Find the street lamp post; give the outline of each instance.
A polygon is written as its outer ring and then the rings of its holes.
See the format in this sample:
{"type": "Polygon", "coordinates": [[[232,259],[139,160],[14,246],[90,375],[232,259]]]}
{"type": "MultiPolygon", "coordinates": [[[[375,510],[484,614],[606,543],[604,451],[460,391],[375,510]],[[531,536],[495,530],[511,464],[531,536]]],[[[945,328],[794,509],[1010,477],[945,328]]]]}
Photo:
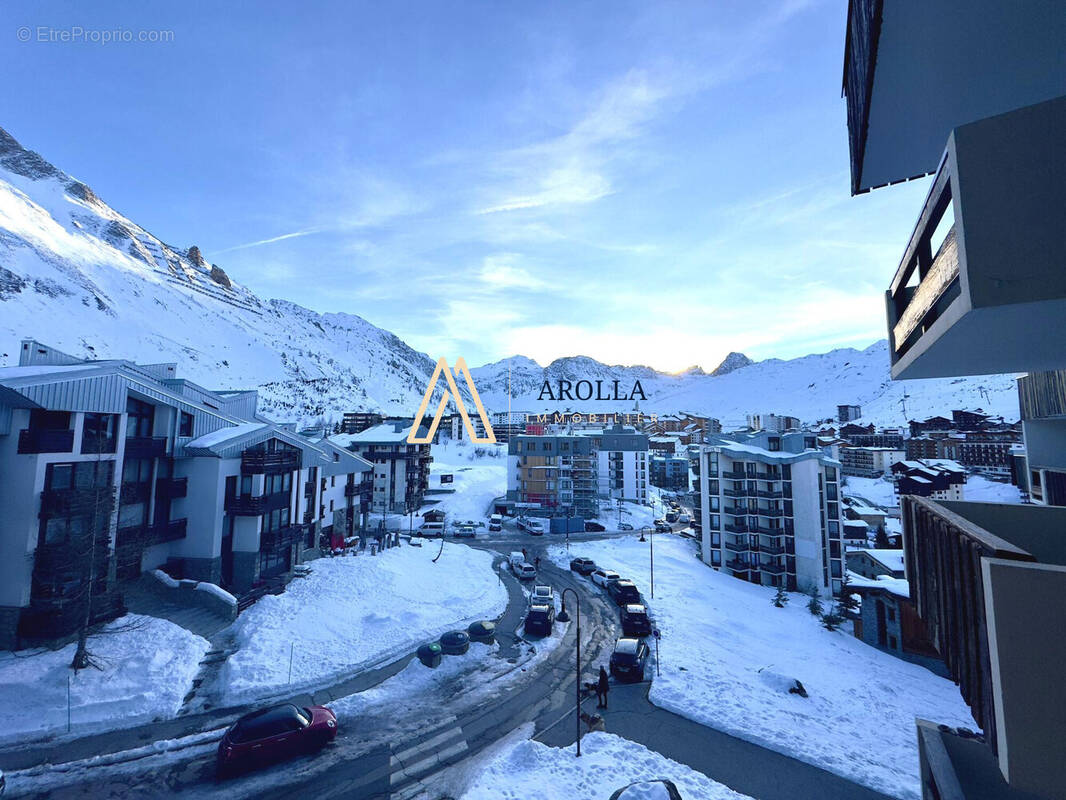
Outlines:
{"type": "Polygon", "coordinates": [[[580,632],[580,600],[576,590],[568,587],[562,592],[562,609],[558,617],[559,621],[565,623],[571,619],[567,610],[566,601],[567,592],[573,593],[576,610],[576,649],[575,672],[575,713],[576,735],[576,756],[581,757],[581,720],[580,716],[581,700],[581,687],[580,632]]]}

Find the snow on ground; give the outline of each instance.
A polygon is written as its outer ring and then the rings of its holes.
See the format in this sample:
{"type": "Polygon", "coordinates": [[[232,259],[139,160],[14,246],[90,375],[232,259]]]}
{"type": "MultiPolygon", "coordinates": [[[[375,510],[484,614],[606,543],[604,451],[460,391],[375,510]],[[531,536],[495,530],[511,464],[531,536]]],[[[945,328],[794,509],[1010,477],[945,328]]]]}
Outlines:
{"type": "Polygon", "coordinates": [[[807,596],[792,593],[789,605],[779,610],[770,603],[774,591],[714,571],[695,558],[694,543],[669,535],[655,536],[655,600],[649,599],[649,546],[627,538],[584,543],[570,554],[555,546],[548,553],[555,563],[564,567],[574,555],[591,557],[599,564],[635,580],[644,593],[662,636],[662,675],[654,679],[650,692],[651,702],[691,719],[789,755],[901,799],[920,797],[914,718],[918,716],[946,724],[978,729],[955,686],[925,669],[876,650],[853,637],[849,626],[830,633],[805,608],[807,596]],[[786,692],[793,679],[801,680],[810,696],[806,699],[786,692]]]}
{"type": "MultiPolygon", "coordinates": [[[[602,800],[612,792],[631,783],[664,779],[673,781],[685,800],[741,800],[745,797],[697,772],[627,739],[604,732],[594,732],[582,737],[582,756],[575,758],[574,747],[555,748],[530,740],[518,742],[497,755],[485,767],[462,796],[460,800],[527,800],[534,797],[543,800],[602,800]]],[[[650,786],[637,797],[650,798],[665,797],[665,792],[650,786]]]]}
{"type": "Polygon", "coordinates": [[[6,652],[0,658],[0,740],[25,738],[47,734],[65,734],[67,729],[67,682],[70,678],[71,728],[73,733],[87,733],[95,729],[126,727],[173,716],[180,708],[209,644],[206,640],[166,620],[138,615],[127,615],[111,623],[89,639],[88,649],[100,669],[90,668],[75,673],[69,669],[75,649],[74,643],[57,650],[6,652]]]}
{"type": "Polygon", "coordinates": [[[967,480],[964,490],[964,500],[973,502],[1020,503],[1021,499],[1018,487],[1013,484],[993,481],[981,475],[970,475],[967,480]]]}
{"type": "Polygon", "coordinates": [[[453,628],[463,628],[472,621],[497,618],[507,606],[507,592],[492,566],[492,554],[447,541],[440,560],[433,564],[439,548],[402,546],[374,555],[313,560],[309,576],[294,580],[282,595],[265,597],[238,618],[234,626],[240,650],[230,657],[222,673],[226,702],[242,701],[334,679],[378,660],[407,652],[453,628]],[[292,683],[287,688],[290,651],[292,655],[292,683]]]}
{"type": "Polygon", "coordinates": [[[842,488],[843,494],[850,497],[855,496],[861,497],[878,506],[885,508],[893,508],[899,505],[898,499],[894,493],[894,485],[890,480],[883,478],[867,478],[852,476],[845,476],[845,482],[842,488]]]}
{"type": "Polygon", "coordinates": [[[425,505],[421,510],[440,509],[446,513],[449,521],[458,520],[484,521],[491,513],[491,504],[494,499],[506,494],[507,485],[506,468],[506,445],[474,445],[464,441],[446,441],[441,444],[431,446],[433,461],[431,465],[430,489],[455,488],[456,492],[448,494],[427,495],[427,499],[440,499],[437,503],[425,505]],[[440,484],[440,474],[453,474],[453,484],[440,484]]]}

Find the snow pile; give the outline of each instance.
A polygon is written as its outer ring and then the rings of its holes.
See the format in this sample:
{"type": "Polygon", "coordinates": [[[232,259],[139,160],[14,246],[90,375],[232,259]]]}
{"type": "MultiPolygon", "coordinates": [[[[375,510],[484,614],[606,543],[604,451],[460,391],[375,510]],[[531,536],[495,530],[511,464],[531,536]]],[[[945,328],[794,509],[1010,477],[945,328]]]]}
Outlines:
{"type": "Polygon", "coordinates": [[[1013,484],[993,481],[981,475],[970,475],[967,480],[964,490],[964,499],[969,502],[987,502],[1016,504],[1021,502],[1021,496],[1018,487],[1013,484]]]}
{"type": "Polygon", "coordinates": [[[265,597],[239,617],[234,627],[239,649],[227,662],[222,675],[226,702],[244,701],[302,687],[321,684],[368,666],[372,662],[399,655],[454,628],[463,628],[473,620],[498,618],[507,605],[507,592],[492,568],[492,554],[447,541],[440,560],[433,564],[438,548],[403,546],[386,550],[378,555],[313,560],[309,576],[294,580],[282,595],[265,597]],[[292,675],[289,687],[290,653],[292,675]]]}
{"type": "Polygon", "coordinates": [[[899,505],[898,498],[894,493],[895,487],[891,480],[884,478],[868,478],[853,476],[844,476],[842,491],[845,496],[862,498],[879,507],[886,508],[893,508],[899,505]]]}
{"type": "Polygon", "coordinates": [[[72,732],[130,726],[172,716],[179,710],[210,644],[206,640],[166,620],[138,615],[127,615],[111,623],[89,639],[88,648],[99,669],[91,667],[76,673],[69,669],[75,650],[74,643],[55,651],[11,652],[0,654],[0,726],[2,739],[23,739],[28,736],[67,732],[67,683],[70,679],[71,723],[72,732]]]}
{"type": "Polygon", "coordinates": [[[647,598],[657,627],[661,629],[661,677],[655,677],[649,694],[652,702],[695,721],[768,747],[899,798],[920,797],[914,717],[978,729],[954,684],[922,668],[876,650],[850,635],[850,625],[836,632],[827,632],[805,607],[807,596],[792,593],[789,606],[779,609],[770,604],[774,591],[718,573],[696,559],[692,542],[664,534],[655,540],[655,600],[649,599],[649,546],[627,538],[588,542],[569,555],[559,546],[549,550],[552,561],[563,567],[574,554],[593,558],[597,564],[634,579],[647,598]],[[806,699],[786,691],[792,680],[800,680],[810,696],[806,699]]]}
{"type": "MultiPolygon", "coordinates": [[[[685,800],[741,800],[745,797],[693,770],[629,740],[609,733],[595,732],[582,737],[582,758],[576,758],[573,747],[553,748],[532,740],[519,742],[496,756],[484,769],[462,796],[460,800],[527,800],[534,797],[543,800],[602,800],[614,791],[633,783],[667,779],[672,780],[685,800]]],[[[647,799],[665,797],[662,789],[651,784],[632,788],[633,797],[647,799]]]]}

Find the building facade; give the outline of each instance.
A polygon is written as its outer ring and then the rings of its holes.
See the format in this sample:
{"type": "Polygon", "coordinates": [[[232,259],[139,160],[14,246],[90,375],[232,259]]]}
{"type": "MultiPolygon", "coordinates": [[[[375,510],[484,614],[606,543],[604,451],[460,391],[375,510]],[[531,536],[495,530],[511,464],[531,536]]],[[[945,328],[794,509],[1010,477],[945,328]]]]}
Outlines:
{"type": "MultiPolygon", "coordinates": [[[[382,423],[355,434],[341,434],[330,438],[330,442],[338,447],[347,449],[373,465],[373,486],[370,504],[370,513],[380,515],[418,512],[429,484],[429,473],[432,460],[430,444],[409,444],[407,440],[412,424],[412,420],[396,420],[382,423]]],[[[420,427],[418,436],[423,436],[428,432],[420,427]]]]}
{"type": "Polygon", "coordinates": [[[861,477],[878,477],[891,470],[892,465],[903,460],[905,455],[905,450],[886,447],[872,447],[842,446],[838,451],[843,473],[861,477]]]}

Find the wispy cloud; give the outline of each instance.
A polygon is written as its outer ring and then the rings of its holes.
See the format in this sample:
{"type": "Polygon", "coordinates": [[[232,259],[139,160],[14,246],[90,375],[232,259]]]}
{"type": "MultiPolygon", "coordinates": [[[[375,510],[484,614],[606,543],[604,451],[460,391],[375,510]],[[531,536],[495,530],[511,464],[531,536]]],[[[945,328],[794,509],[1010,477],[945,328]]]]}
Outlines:
{"type": "Polygon", "coordinates": [[[301,230],[251,242],[240,244],[215,251],[215,254],[222,254],[235,251],[248,249],[291,239],[307,236],[321,232],[322,228],[309,228],[311,229],[301,230]]]}

